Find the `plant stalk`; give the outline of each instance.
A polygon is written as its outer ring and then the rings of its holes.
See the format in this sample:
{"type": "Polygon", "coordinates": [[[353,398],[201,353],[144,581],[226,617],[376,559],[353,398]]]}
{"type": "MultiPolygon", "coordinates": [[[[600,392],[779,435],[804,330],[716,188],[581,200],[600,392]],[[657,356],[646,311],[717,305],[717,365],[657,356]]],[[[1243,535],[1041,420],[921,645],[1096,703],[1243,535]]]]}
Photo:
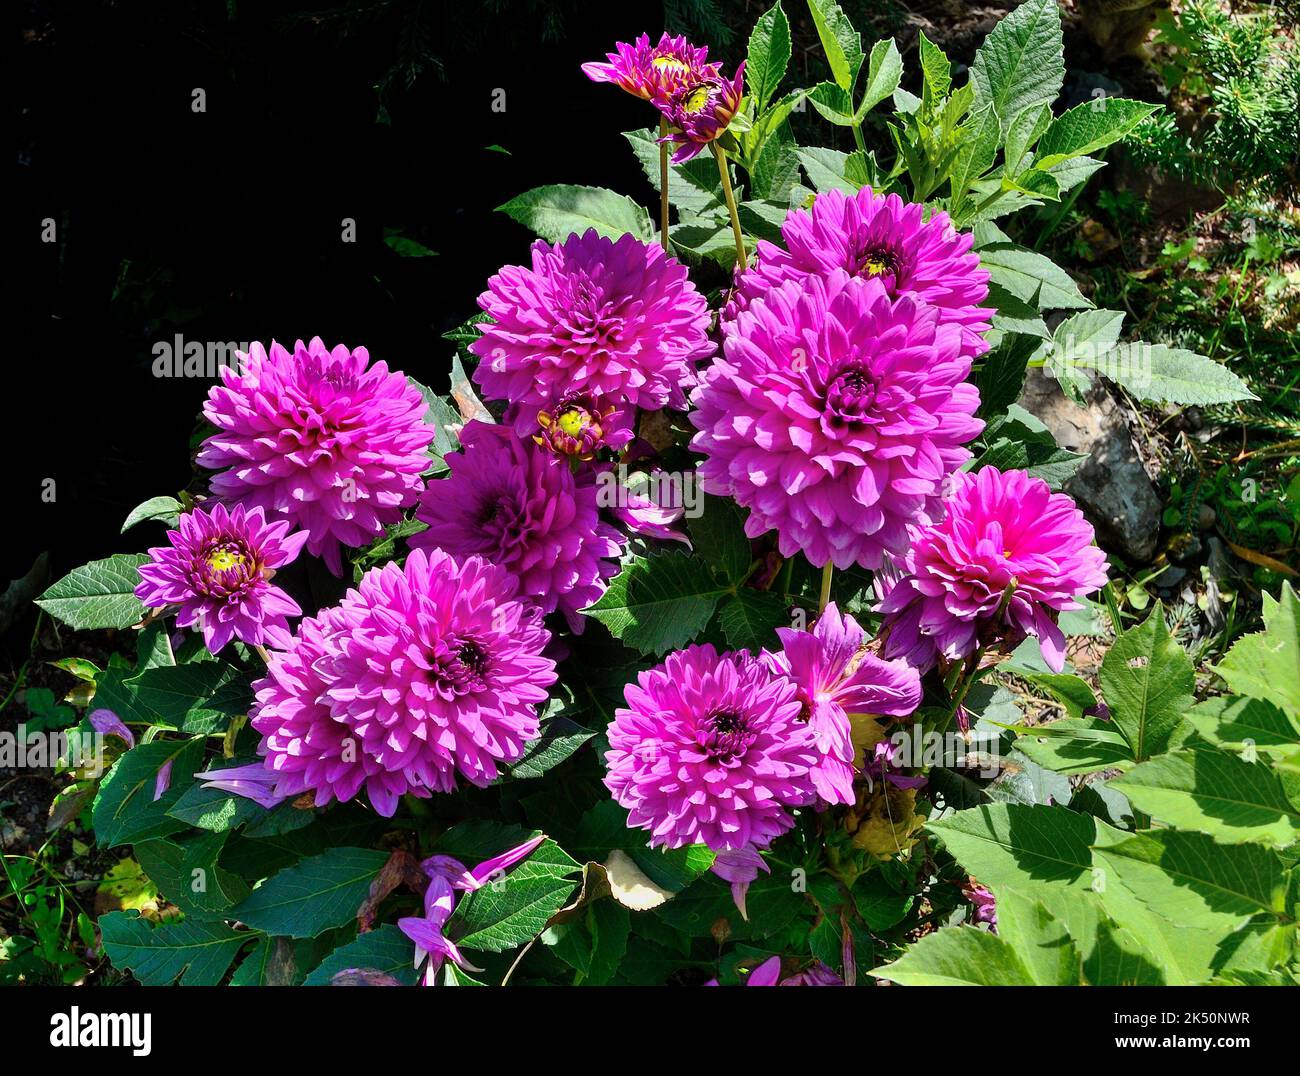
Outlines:
{"type": "MultiPolygon", "coordinates": [[[[669,252],[669,147],[667,143],[661,143],[659,147],[660,159],[660,186],[661,194],[660,217],[661,243],[665,252],[669,252]]],[[[661,117],[659,129],[661,138],[667,135],[668,127],[666,118],[661,117]]]]}
{"type": "Polygon", "coordinates": [[[709,144],[717,160],[726,203],[729,211],[737,252],[739,269],[743,270],[747,263],[744,242],[725,154],[715,140],[709,144]]]}

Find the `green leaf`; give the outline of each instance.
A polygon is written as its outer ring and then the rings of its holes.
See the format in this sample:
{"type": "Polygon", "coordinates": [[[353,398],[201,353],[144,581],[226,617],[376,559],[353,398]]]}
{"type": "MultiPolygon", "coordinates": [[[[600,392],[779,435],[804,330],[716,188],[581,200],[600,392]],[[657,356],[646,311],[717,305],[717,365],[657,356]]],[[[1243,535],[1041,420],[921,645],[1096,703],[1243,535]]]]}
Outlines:
{"type": "Polygon", "coordinates": [[[891,96],[899,86],[903,70],[902,59],[893,37],[877,41],[871,51],[868,68],[868,81],[853,118],[858,125],[874,107],[891,96]]]}
{"type": "Polygon", "coordinates": [[[540,736],[528,746],[523,756],[509,766],[511,776],[516,779],[529,779],[541,776],[570,757],[597,734],[562,715],[556,715],[543,724],[540,736]]]}
{"type": "Polygon", "coordinates": [[[182,740],[156,740],[133,748],[119,758],[101,783],[93,805],[92,821],[97,841],[102,848],[165,836],[187,828],[186,823],[172,817],[167,813],[192,782],[192,775],[200,765],[204,750],[203,738],[182,740]],[[170,785],[158,799],[154,798],[158,774],[163,765],[171,766],[170,785]]]}
{"type": "Polygon", "coordinates": [[[134,690],[140,704],[150,709],[165,723],[187,732],[204,735],[223,730],[233,716],[247,713],[253,700],[248,675],[223,661],[203,661],[152,668],[125,682],[125,687],[134,690]]]}
{"type": "Polygon", "coordinates": [[[962,212],[968,190],[972,184],[990,169],[995,159],[1000,139],[999,120],[994,110],[986,106],[970,118],[957,134],[961,139],[949,173],[951,187],[950,204],[959,223],[968,215],[962,212]]]}
{"type": "Polygon", "coordinates": [[[202,830],[223,833],[265,813],[265,809],[246,797],[234,795],[218,788],[196,782],[188,788],[168,811],[169,815],[202,830]]]}
{"type": "Polygon", "coordinates": [[[577,884],[573,877],[581,866],[548,838],[526,860],[509,869],[501,880],[464,895],[448,923],[448,936],[465,948],[499,952],[527,943],[543,930],[551,916],[562,908],[577,884]]]}
{"type": "Polygon", "coordinates": [[[992,104],[1005,130],[1015,117],[1031,106],[1054,101],[1061,91],[1065,74],[1062,27],[1057,0],[1027,0],[998,24],[979,47],[971,67],[970,80],[975,89],[977,104],[992,104]]]}
{"type": "Polygon", "coordinates": [[[94,561],[75,569],[52,585],[35,603],[53,616],[77,630],[109,628],[124,629],[140,621],[145,614],[145,606],[134,596],[134,589],[141,581],[137,569],[150,559],[146,554],[118,554],[106,559],[94,561]]]}
{"type": "Polygon", "coordinates": [[[729,589],[718,585],[704,561],[675,550],[648,557],[632,556],[598,601],[583,612],[606,625],[613,635],[643,654],[659,655],[685,646],[706,626],[719,600],[729,589]]]}
{"type": "Polygon", "coordinates": [[[1020,177],[1029,152],[1052,121],[1051,103],[1044,101],[1027,107],[1014,117],[1008,128],[1004,150],[1004,177],[1020,177]]]}
{"type": "Polygon", "coordinates": [[[929,115],[948,94],[951,87],[951,63],[943,50],[928,39],[922,30],[918,34],[918,54],[922,70],[923,107],[929,110],[925,113],[929,115]]]}
{"type": "Polygon", "coordinates": [[[166,986],[179,979],[182,986],[219,986],[239,951],[255,934],[236,932],[221,922],[191,919],[154,928],[136,913],[112,912],[98,919],[104,948],[115,967],[128,969],[145,986],[166,986]]]}
{"type": "Polygon", "coordinates": [[[1284,777],[1262,762],[1249,762],[1218,748],[1202,744],[1157,756],[1110,782],[1124,793],[1135,807],[1174,828],[1210,834],[1225,843],[1257,841],[1283,848],[1300,840],[1300,807],[1293,800],[1300,791],[1300,781],[1284,777]]]}
{"type": "Polygon", "coordinates": [[[413,943],[395,925],[383,924],[377,928],[361,935],[336,949],[308,974],[304,982],[305,986],[328,986],[334,975],[348,969],[372,970],[391,976],[405,985],[414,985],[418,978],[418,971],[413,965],[413,943]]]}
{"type": "Polygon", "coordinates": [[[161,894],[188,916],[211,918],[220,916],[248,895],[249,887],[242,879],[217,865],[217,859],[225,843],[225,833],[202,833],[192,836],[160,838],[136,843],[133,848],[133,856],[161,894]]]}
{"type": "Polygon", "coordinates": [[[1257,398],[1244,381],[1218,362],[1189,350],[1142,342],[1120,344],[1099,353],[1091,349],[1069,356],[1069,363],[1075,367],[1092,369],[1124,387],[1137,397],[1145,401],[1191,405],[1201,405],[1257,398]]]}
{"type": "Polygon", "coordinates": [[[756,112],[762,112],[780,84],[791,56],[791,43],[789,23],[779,1],[757,20],[749,38],[745,76],[750,97],[754,99],[756,112]]]}
{"type": "Polygon", "coordinates": [[[1069,395],[1077,399],[1089,388],[1088,376],[1079,373],[1077,356],[1103,355],[1116,345],[1122,330],[1124,316],[1123,312],[1100,309],[1085,311],[1067,318],[1060,323],[1053,334],[1051,347],[1045,357],[1044,368],[1045,375],[1056,378],[1069,395]]]}
{"type": "Polygon", "coordinates": [[[1192,703],[1195,677],[1192,663],[1185,652],[1168,633],[1161,604],[1157,604],[1141,625],[1121,633],[1103,659],[1100,674],[1100,682],[1114,725],[1129,743],[1134,759],[1141,762],[1170,748],[1171,740],[1192,703]]]}
{"type": "Polygon", "coordinates": [[[1263,596],[1263,616],[1266,630],[1240,638],[1214,670],[1235,694],[1257,697],[1273,703],[1289,716],[1300,718],[1300,603],[1290,583],[1284,581],[1279,601],[1266,592],[1263,596]]]}
{"type": "Polygon", "coordinates": [[[852,126],[854,122],[852,98],[848,92],[833,82],[821,82],[806,93],[807,99],[824,118],[838,126],[852,126]]]}
{"type": "Polygon", "coordinates": [[[1274,704],[1264,699],[1235,696],[1219,696],[1197,704],[1188,712],[1187,717],[1198,733],[1208,741],[1231,750],[1242,750],[1249,746],[1272,755],[1285,755],[1295,751],[1300,741],[1300,721],[1290,717],[1274,704]]]}
{"type": "Polygon", "coordinates": [[[149,520],[156,520],[168,527],[176,527],[179,515],[183,510],[183,505],[176,498],[169,496],[157,496],[144,501],[131,510],[123,524],[120,533],[124,533],[136,524],[149,520]]]}
{"type": "Polygon", "coordinates": [[[754,653],[763,648],[774,649],[780,645],[775,632],[776,627],[790,627],[789,609],[778,594],[741,587],[735,595],[726,599],[719,610],[718,620],[731,649],[747,649],[754,653]]]}
{"type": "Polygon", "coordinates": [[[267,933],[295,938],[313,938],[328,930],[351,922],[368,894],[371,883],[388,859],[386,852],[362,848],[339,847],[309,858],[276,873],[231,912],[230,916],[267,933]]]}
{"type": "Polygon", "coordinates": [[[738,584],[746,578],[751,564],[751,543],[744,530],[745,511],[730,498],[704,495],[701,514],[686,518],[686,525],[696,552],[718,575],[720,583],[738,584]]]}
{"type": "Polygon", "coordinates": [[[849,155],[843,152],[826,148],[801,148],[796,152],[812,186],[819,192],[830,190],[840,190],[849,194],[855,194],[862,185],[847,177],[848,161],[849,155]]]}
{"type": "Polygon", "coordinates": [[[654,239],[655,229],[645,209],[630,198],[607,189],[563,184],[554,184],[533,189],[496,208],[550,242],[561,242],[573,233],[581,234],[592,228],[600,235],[615,239],[628,232],[647,242],[654,239]]]}
{"type": "Polygon", "coordinates": [[[1001,887],[996,894],[997,934],[1020,958],[1035,983],[1046,986],[1080,985],[1082,958],[1072,939],[1072,932],[1048,910],[1043,901],[1010,887],[1001,887]]]}
{"type": "Polygon", "coordinates": [[[864,58],[860,35],[852,26],[847,16],[833,0],[808,0],[808,6],[835,82],[846,92],[851,92],[864,58]]]}
{"type": "Polygon", "coordinates": [[[1051,123],[1038,142],[1036,166],[1045,169],[1070,159],[1092,153],[1125,137],[1147,116],[1159,110],[1161,106],[1106,96],[1071,108],[1051,123]]]}
{"type": "Polygon", "coordinates": [[[899,960],[871,971],[871,975],[906,986],[1031,986],[1037,983],[1015,950],[997,935],[967,926],[946,927],[925,936],[910,946],[899,960]]]}
{"type": "Polygon", "coordinates": [[[1017,730],[1020,734],[1016,742],[1016,748],[1039,765],[1060,774],[1069,775],[1087,774],[1109,769],[1127,769],[1133,762],[1131,750],[1123,736],[1108,723],[1097,719],[1067,718],[1017,730]]]}
{"type": "MultiPolygon", "coordinates": [[[[679,165],[669,164],[669,200],[681,213],[697,215],[726,209],[719,172],[711,155],[705,154],[679,165]]],[[[646,176],[657,194],[660,190],[660,150],[657,130],[647,128],[623,133],[638,159],[646,176]]]]}
{"type": "Polygon", "coordinates": [[[1091,849],[1096,830],[1096,821],[1065,807],[1004,803],[981,805],[926,824],[926,828],[942,840],[950,853],[968,872],[990,887],[1048,882],[1081,889],[1091,885],[1093,859],[1091,849]]]}
{"type": "Polygon", "coordinates": [[[990,280],[1039,310],[1090,308],[1093,304],[1083,296],[1074,280],[1067,273],[1048,258],[1011,242],[993,224],[983,223],[975,228],[976,246],[981,264],[990,274],[990,280]],[[981,238],[992,241],[981,242],[981,238]]]}

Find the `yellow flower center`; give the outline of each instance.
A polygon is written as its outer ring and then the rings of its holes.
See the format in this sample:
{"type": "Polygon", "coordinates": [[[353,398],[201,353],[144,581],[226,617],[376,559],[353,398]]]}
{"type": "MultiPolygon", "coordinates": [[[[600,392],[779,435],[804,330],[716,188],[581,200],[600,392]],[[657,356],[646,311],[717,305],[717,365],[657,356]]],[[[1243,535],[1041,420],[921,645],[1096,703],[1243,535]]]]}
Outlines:
{"type": "Polygon", "coordinates": [[[572,437],[576,437],[580,435],[588,423],[588,418],[584,412],[574,409],[570,409],[560,414],[557,421],[560,428],[564,433],[572,437]]]}
{"type": "Polygon", "coordinates": [[[210,568],[216,571],[226,571],[243,564],[246,558],[240,553],[227,549],[219,549],[212,552],[208,557],[207,563],[210,568]]]}
{"type": "Polygon", "coordinates": [[[864,266],[864,270],[868,276],[875,276],[884,274],[888,271],[888,267],[883,260],[873,258],[866,261],[864,266]]]}
{"type": "Polygon", "coordinates": [[[696,113],[702,111],[708,103],[710,94],[707,86],[699,86],[689,92],[683,100],[683,110],[689,113],[696,113]]]}
{"type": "Polygon", "coordinates": [[[686,64],[676,57],[669,55],[661,55],[653,58],[651,62],[651,66],[662,71],[677,73],[685,73],[688,69],[686,64]]]}

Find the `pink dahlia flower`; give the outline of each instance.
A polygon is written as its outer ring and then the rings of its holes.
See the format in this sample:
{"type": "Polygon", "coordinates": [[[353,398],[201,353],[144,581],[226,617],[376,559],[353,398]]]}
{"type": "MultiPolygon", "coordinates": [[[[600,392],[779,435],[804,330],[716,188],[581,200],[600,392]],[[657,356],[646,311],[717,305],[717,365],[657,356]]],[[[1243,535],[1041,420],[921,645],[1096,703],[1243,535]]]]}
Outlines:
{"type": "Polygon", "coordinates": [[[363,547],[401,518],[403,508],[413,503],[420,492],[435,429],[423,420],[427,406],[419,390],[399,372],[390,372],[383,361],[370,366],[367,349],[337,346],[330,352],[317,337],[307,346],[298,340],[292,353],[273,341],[269,351],[252,344],[243,372],[222,368],[222,384],[210,389],[203,415],[219,430],[204,442],[196,459],[199,465],[221,471],[211,479],[212,493],[224,500],[264,509],[269,519],[285,519],[308,532],[307,549],[322,558],[336,575],[342,573],[340,546],[363,547]]]}
{"type": "Polygon", "coordinates": [[[711,645],[694,645],[670,655],[663,664],[638,675],[638,683],[625,688],[627,707],[618,709],[608,731],[606,786],[619,804],[629,810],[628,826],[649,830],[651,846],[673,848],[701,842],[717,852],[764,847],[795,824],[788,808],[810,805],[816,799],[811,770],[818,758],[809,727],[800,720],[800,705],[793,682],[772,674],[746,651],[719,655],[711,645]]]}
{"type": "Polygon", "coordinates": [[[784,650],[776,654],[764,653],[764,659],[775,673],[788,677],[797,685],[798,694],[821,757],[812,772],[819,797],[829,804],[854,802],[855,755],[849,713],[903,716],[911,713],[921,701],[920,675],[904,663],[884,661],[865,650],[866,633],[851,615],[841,615],[833,602],[823,611],[813,631],[776,629],[784,650]]]}
{"type": "Polygon", "coordinates": [[[652,46],[648,34],[641,34],[633,44],[618,42],[615,52],[607,54],[608,63],[590,62],[582,65],[583,71],[592,81],[610,83],[632,94],[659,105],[666,105],[673,93],[686,83],[717,73],[721,65],[707,63],[707,47],[695,47],[683,36],[674,37],[664,32],[657,44],[652,46]]]}
{"type": "Polygon", "coordinates": [[[725,354],[706,371],[692,398],[698,408],[689,416],[699,430],[691,445],[706,456],[698,471],[704,491],[734,498],[749,511],[745,529],[750,538],[775,529],[782,556],[803,552],[814,565],[879,567],[887,554],[907,547],[907,523],[927,522],[939,512],[943,481],[971,455],[964,446],[984,425],[974,415],[980,401],[976,387],[965,382],[972,360],[962,350],[960,326],[942,323],[937,310],[908,297],[892,300],[879,280],[853,278],[840,269],[826,276],[786,282],[738,315],[725,339],[725,354]]]}
{"type": "Polygon", "coordinates": [[[717,72],[706,73],[697,79],[685,81],[673,94],[662,111],[672,129],[660,142],[676,144],[678,148],[672,158],[675,163],[681,163],[694,157],[726,130],[740,106],[744,93],[743,74],[746,63],[742,60],[733,79],[729,80],[717,72]]]}
{"type": "Polygon", "coordinates": [[[904,202],[895,193],[884,197],[865,187],[852,196],[836,189],[817,195],[811,210],[791,210],[781,228],[786,250],[766,240],[758,243],[756,264],[741,274],[723,320],[783,283],[842,269],[852,276],[878,280],[892,299],[906,295],[937,309],[940,323],[960,326],[963,352],[972,359],[988,350],[983,334],[989,330],[994,309],[980,306],[987,298],[989,273],[980,267],[978,255],[972,251],[973,234],[956,232],[946,212],[934,212],[924,221],[924,205],[904,202]]]}
{"type": "Polygon", "coordinates": [[[254,685],[256,701],[249,720],[263,738],[260,751],[279,778],[273,793],[289,797],[313,790],[317,805],[352,799],[363,785],[376,812],[391,817],[403,792],[426,798],[433,791],[453,792],[460,778],[481,788],[499,777],[499,765],[517,760],[538,733],[537,707],[556,678],[554,661],[542,654],[551,637],[533,608],[517,599],[512,578],[503,570],[474,556],[459,562],[441,550],[414,550],[401,568],[394,561],[368,572],[339,605],[303,621],[288,650],[272,653],[266,677],[254,685]]]}
{"type": "Polygon", "coordinates": [[[151,560],[138,568],[141,580],[134,593],[150,609],[178,605],[177,626],[198,626],[210,651],[215,654],[235,638],[251,645],[286,645],[289,638],[287,618],[300,616],[303,610],[279,587],[270,584],[275,570],[295,560],[308,536],[304,531],[289,534],[291,524],[284,520],[268,523],[261,508],[247,510],[239,504],[229,508],[219,503],[185,513],[167,535],[170,546],[149,549],[151,560]]]}
{"type": "Polygon", "coordinates": [[[479,296],[479,304],[495,321],[482,323],[482,335],[469,347],[481,360],[473,376],[487,397],[514,403],[514,429],[521,437],[537,433],[539,411],[553,414],[576,394],[586,394],[623,409],[685,408],[684,390],[696,382],[695,364],[713,354],[714,346],[706,336],[710,315],[705,302],[688,278],[684,265],[628,233],[615,241],[597,234],[594,229],[553,246],[540,240],[532,246],[532,267],[507,266],[489,280],[488,290],[479,296]]]}
{"type": "Polygon", "coordinates": [[[416,548],[438,547],[458,557],[478,555],[514,576],[522,598],[534,602],[544,614],[560,609],[574,633],[581,633],[585,622],[579,611],[597,601],[605,589],[605,579],[617,573],[623,538],[614,527],[600,520],[594,476],[585,472],[576,477],[567,462],[558,459],[532,441],[520,439],[505,427],[474,421],[466,425],[460,435],[464,452],[447,457],[452,472],[448,478],[430,483],[417,510],[417,517],[430,526],[408,540],[416,548]]]}
{"type": "Polygon", "coordinates": [[[939,660],[958,661],[995,642],[1013,646],[1028,636],[1037,636],[1045,662],[1057,672],[1063,668],[1065,639],[1056,622],[1059,612],[1081,608],[1076,598],[1102,587],[1107,579],[1105,554],[1093,544],[1094,532],[1069,496],[1052,493],[1046,483],[1023,472],[984,467],[977,473],[957,473],[942,521],[911,528],[911,545],[901,560],[902,578],[890,588],[879,608],[886,616],[883,632],[885,656],[903,658],[923,672],[939,660]]]}

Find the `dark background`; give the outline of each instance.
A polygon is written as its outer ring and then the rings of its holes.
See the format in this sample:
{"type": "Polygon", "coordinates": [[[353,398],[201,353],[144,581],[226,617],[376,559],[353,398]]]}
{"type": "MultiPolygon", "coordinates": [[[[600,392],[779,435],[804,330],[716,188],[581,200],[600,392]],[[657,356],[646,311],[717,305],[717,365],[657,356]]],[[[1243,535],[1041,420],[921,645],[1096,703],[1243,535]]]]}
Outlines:
{"type": "Polygon", "coordinates": [[[367,19],[312,16],[312,5],[286,2],[120,2],[28,4],[17,65],[18,136],[11,292],[17,327],[5,372],[4,458],[12,467],[5,579],[23,575],[43,549],[50,552],[50,580],[84,561],[158,542],[161,533],[117,533],[128,510],[149,496],[175,492],[190,482],[189,443],[209,380],[152,376],[153,344],[181,332],[188,341],[288,341],[315,336],[358,347],[442,391],[453,347],[439,336],[476,312],[475,298],[499,264],[526,260],[530,233],[494,208],[536,185],[565,182],[607,186],[650,202],[652,192],[619,132],[651,123],[650,107],[616,89],[589,83],[578,65],[665,21],[660,5],[640,2],[389,3],[367,19]],[[382,239],[388,226],[438,252],[436,257],[400,257],[382,239]],[[57,221],[58,243],[41,242],[43,219],[57,221]],[[344,217],[357,220],[356,243],[341,242],[344,217]],[[190,109],[195,87],[206,90],[206,113],[190,109]],[[40,499],[46,478],[57,482],[54,503],[40,499]],[[505,90],[505,112],[492,111],[493,91],[505,90]]]}

